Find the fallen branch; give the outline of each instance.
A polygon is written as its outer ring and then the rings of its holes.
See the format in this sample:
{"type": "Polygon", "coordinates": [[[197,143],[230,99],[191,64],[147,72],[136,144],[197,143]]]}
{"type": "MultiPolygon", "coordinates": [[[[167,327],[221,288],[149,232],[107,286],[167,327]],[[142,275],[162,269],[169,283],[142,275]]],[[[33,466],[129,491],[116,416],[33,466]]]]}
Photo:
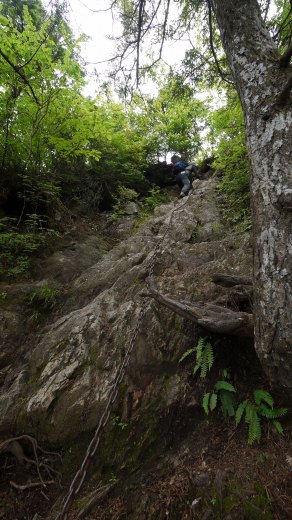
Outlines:
{"type": "Polygon", "coordinates": [[[207,304],[198,303],[194,304],[192,303],[180,302],[167,297],[158,292],[152,285],[146,290],[142,291],[141,296],[146,297],[150,297],[162,305],[185,318],[192,320],[202,327],[214,333],[233,335],[238,336],[253,337],[253,315],[245,312],[236,312],[219,305],[206,303],[207,304]]]}
{"type": "Polygon", "coordinates": [[[28,489],[37,487],[42,486],[46,487],[46,485],[56,484],[55,483],[55,481],[51,480],[49,481],[37,482],[33,482],[26,484],[22,485],[14,483],[16,482],[10,481],[10,485],[14,488],[22,491],[28,489]]]}

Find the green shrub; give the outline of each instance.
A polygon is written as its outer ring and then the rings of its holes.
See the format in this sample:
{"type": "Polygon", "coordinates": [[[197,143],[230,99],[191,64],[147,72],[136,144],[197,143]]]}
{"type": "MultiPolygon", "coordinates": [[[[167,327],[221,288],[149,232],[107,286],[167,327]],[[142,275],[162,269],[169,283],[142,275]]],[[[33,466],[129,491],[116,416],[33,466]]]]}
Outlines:
{"type": "Polygon", "coordinates": [[[0,278],[5,279],[14,278],[25,274],[30,268],[33,255],[48,243],[51,237],[60,236],[55,230],[43,228],[45,220],[34,214],[32,215],[28,215],[23,227],[18,227],[15,219],[5,217],[0,220],[0,278]]]}
{"type": "Polygon", "coordinates": [[[251,227],[250,220],[250,198],[249,175],[249,160],[245,142],[244,119],[243,113],[237,93],[231,89],[227,94],[226,104],[211,114],[212,139],[216,142],[214,151],[215,159],[212,165],[221,176],[217,186],[218,192],[222,199],[222,210],[226,220],[232,224],[247,221],[247,229],[251,227]]]}
{"type": "Polygon", "coordinates": [[[42,234],[32,233],[21,233],[13,230],[0,233],[0,276],[2,277],[12,278],[24,274],[30,266],[30,260],[32,253],[36,252],[44,243],[45,238],[42,234]]]}
{"type": "Polygon", "coordinates": [[[29,295],[27,301],[30,306],[40,308],[45,311],[50,310],[56,305],[59,294],[59,290],[55,288],[51,287],[46,283],[38,288],[29,295]]]}
{"type": "Polygon", "coordinates": [[[59,290],[55,288],[50,286],[47,283],[39,287],[28,296],[26,301],[28,306],[29,314],[32,319],[37,322],[43,318],[45,314],[52,310],[55,306],[57,302],[60,292],[59,290]]]}
{"type": "Polygon", "coordinates": [[[149,191],[150,195],[147,196],[144,201],[144,204],[149,211],[154,210],[156,206],[169,202],[169,198],[166,194],[162,193],[160,189],[156,187],[154,187],[149,191]]]}

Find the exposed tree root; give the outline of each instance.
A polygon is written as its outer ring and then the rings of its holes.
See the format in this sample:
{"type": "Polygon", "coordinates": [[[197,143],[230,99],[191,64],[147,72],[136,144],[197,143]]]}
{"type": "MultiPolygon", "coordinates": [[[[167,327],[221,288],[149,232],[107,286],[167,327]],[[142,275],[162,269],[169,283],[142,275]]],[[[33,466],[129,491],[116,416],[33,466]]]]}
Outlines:
{"type": "Polygon", "coordinates": [[[89,498],[86,504],[83,508],[79,513],[77,517],[77,520],[78,520],[84,517],[93,507],[96,503],[107,495],[113,488],[117,483],[117,480],[116,482],[109,484],[103,486],[94,491],[89,497],[89,498]]]}
{"type": "MultiPolygon", "coordinates": [[[[179,302],[168,297],[162,294],[154,288],[153,284],[150,284],[148,288],[142,291],[141,295],[145,297],[150,297],[162,305],[163,305],[180,315],[195,322],[202,327],[214,333],[248,337],[253,337],[253,315],[246,312],[237,312],[217,304],[211,303],[204,304],[200,303],[179,302]]],[[[251,295],[248,291],[246,297],[250,298],[251,295]]],[[[244,277],[240,277],[242,282],[244,277]]],[[[236,285],[235,281],[232,285],[236,285]]]]}
{"type": "Polygon", "coordinates": [[[0,454],[3,453],[8,452],[14,455],[19,463],[22,464],[25,462],[35,465],[39,479],[39,482],[30,483],[22,485],[17,484],[12,481],[10,483],[13,488],[24,490],[32,487],[41,486],[45,488],[48,484],[56,483],[52,478],[53,473],[57,477],[60,485],[61,474],[45,462],[39,460],[38,452],[43,455],[46,455],[50,457],[56,457],[62,460],[60,455],[56,452],[50,452],[43,449],[39,446],[35,438],[28,435],[23,435],[11,438],[4,441],[0,444],[0,454]],[[27,441],[31,444],[35,458],[31,458],[26,455],[20,441],[27,441]],[[44,480],[41,473],[41,468],[43,468],[50,477],[49,481],[44,480]]]}

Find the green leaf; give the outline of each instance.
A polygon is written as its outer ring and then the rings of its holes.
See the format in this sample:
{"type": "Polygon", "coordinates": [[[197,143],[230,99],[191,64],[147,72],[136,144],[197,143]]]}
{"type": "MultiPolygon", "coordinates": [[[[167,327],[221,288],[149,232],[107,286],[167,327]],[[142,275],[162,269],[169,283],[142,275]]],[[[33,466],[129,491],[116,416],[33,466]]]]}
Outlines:
{"type": "Polygon", "coordinates": [[[259,442],[261,438],[261,427],[260,420],[256,411],[254,407],[252,407],[249,414],[249,418],[248,425],[249,423],[248,440],[248,444],[252,445],[255,441],[259,442]]]}
{"type": "Polygon", "coordinates": [[[248,403],[248,400],[244,400],[246,401],[241,402],[238,407],[236,411],[235,418],[236,425],[238,426],[242,418],[244,412],[248,403]]]}
{"type": "Polygon", "coordinates": [[[200,338],[196,347],[196,364],[192,372],[195,374],[200,370],[200,377],[205,378],[208,372],[212,367],[214,361],[213,346],[209,343],[205,343],[205,338],[200,338]]]}
{"type": "Polygon", "coordinates": [[[214,354],[212,345],[209,343],[207,343],[206,346],[206,354],[208,366],[208,371],[210,371],[213,365],[214,361],[214,354]]]}
{"type": "Polygon", "coordinates": [[[283,428],[280,422],[276,420],[274,420],[272,421],[274,426],[276,430],[279,434],[283,434],[284,433],[283,428]]]}
{"type": "Polygon", "coordinates": [[[179,364],[180,363],[190,355],[195,352],[196,349],[194,348],[190,348],[192,349],[187,350],[181,357],[179,360],[179,364]]]}
{"type": "Polygon", "coordinates": [[[226,416],[233,417],[235,414],[235,408],[234,410],[235,401],[234,394],[230,392],[225,390],[221,390],[219,394],[219,397],[221,402],[223,415],[226,416]]]}
{"type": "Polygon", "coordinates": [[[230,383],[226,381],[222,380],[223,381],[217,381],[217,383],[215,385],[216,390],[226,390],[230,392],[236,392],[236,390],[234,386],[230,383]]]}
{"type": "Polygon", "coordinates": [[[268,392],[264,390],[260,389],[254,391],[254,400],[257,405],[260,405],[261,402],[264,401],[271,407],[273,407],[274,401],[272,397],[269,392],[268,392]]]}
{"type": "Polygon", "coordinates": [[[210,411],[212,411],[216,408],[217,402],[217,397],[218,397],[216,393],[212,393],[211,396],[209,405],[210,409],[210,411]]]}
{"type": "Polygon", "coordinates": [[[202,352],[204,347],[204,343],[205,339],[201,337],[200,337],[197,344],[196,349],[196,360],[201,359],[202,355],[202,352]]]}
{"type": "Polygon", "coordinates": [[[0,16],[0,24],[4,25],[8,25],[9,21],[5,16],[1,15],[0,16]]]}
{"type": "Polygon", "coordinates": [[[284,415],[287,413],[287,408],[282,408],[276,409],[270,408],[262,404],[258,407],[258,413],[264,417],[270,419],[275,419],[284,415]]]}

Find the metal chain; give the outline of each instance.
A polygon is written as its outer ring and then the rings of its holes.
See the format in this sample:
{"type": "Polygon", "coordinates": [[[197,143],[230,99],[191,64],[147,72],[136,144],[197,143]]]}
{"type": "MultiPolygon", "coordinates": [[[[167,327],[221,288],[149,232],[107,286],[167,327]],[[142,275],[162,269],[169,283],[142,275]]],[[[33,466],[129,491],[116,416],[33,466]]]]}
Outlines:
{"type": "MultiPolygon", "coordinates": [[[[106,426],[112,411],[112,409],[118,394],[119,386],[123,379],[130,360],[130,359],[141,324],[146,311],[147,300],[144,300],[140,309],[135,327],[133,328],[130,341],[123,360],[119,368],[113,381],[106,406],[102,414],[92,439],[88,447],[82,463],[79,469],[72,480],[69,490],[63,501],[61,510],[58,514],[55,520],[68,520],[68,516],[69,510],[75,497],[79,492],[84,482],[91,459],[93,458],[99,445],[103,431],[106,426]]],[[[154,249],[153,255],[150,262],[149,268],[148,281],[153,275],[155,262],[162,244],[172,223],[174,213],[186,204],[187,199],[181,204],[172,210],[166,229],[162,237],[157,243],[154,249]]]]}

